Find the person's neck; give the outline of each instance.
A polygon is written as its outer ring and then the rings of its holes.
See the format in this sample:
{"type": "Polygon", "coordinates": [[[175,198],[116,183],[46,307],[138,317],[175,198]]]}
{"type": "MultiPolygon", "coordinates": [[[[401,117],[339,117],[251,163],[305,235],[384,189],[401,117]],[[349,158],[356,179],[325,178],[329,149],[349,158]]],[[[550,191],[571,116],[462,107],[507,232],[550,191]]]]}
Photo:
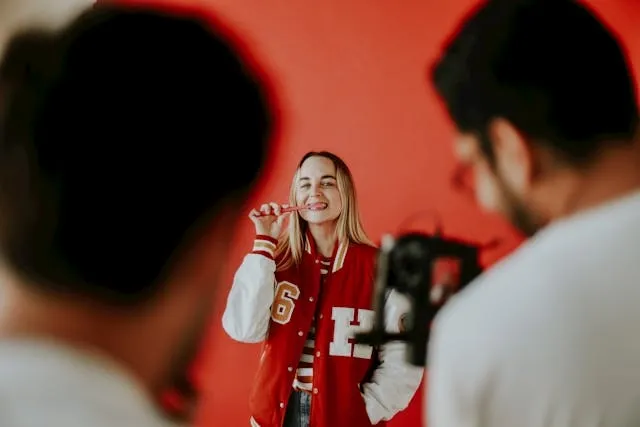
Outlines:
{"type": "Polygon", "coordinates": [[[162,364],[162,357],[152,356],[153,350],[149,350],[155,344],[140,339],[141,333],[135,325],[135,319],[120,315],[96,305],[92,306],[85,303],[76,303],[49,295],[43,295],[15,285],[3,283],[4,287],[2,308],[0,312],[0,339],[21,340],[49,340],[82,352],[96,353],[108,358],[125,370],[146,389],[151,398],[154,393],[162,364]],[[143,351],[146,345],[148,351],[143,351]]]}
{"type": "Polygon", "coordinates": [[[617,147],[602,153],[595,162],[580,171],[559,173],[556,179],[546,184],[547,190],[544,199],[548,201],[546,205],[546,216],[552,221],[564,218],[623,197],[640,189],[640,146],[636,144],[632,146],[617,147]]]}
{"type": "Polygon", "coordinates": [[[335,248],[337,235],[336,234],[335,223],[325,223],[321,224],[309,224],[309,231],[315,242],[316,248],[318,253],[327,258],[331,257],[335,248]]]}

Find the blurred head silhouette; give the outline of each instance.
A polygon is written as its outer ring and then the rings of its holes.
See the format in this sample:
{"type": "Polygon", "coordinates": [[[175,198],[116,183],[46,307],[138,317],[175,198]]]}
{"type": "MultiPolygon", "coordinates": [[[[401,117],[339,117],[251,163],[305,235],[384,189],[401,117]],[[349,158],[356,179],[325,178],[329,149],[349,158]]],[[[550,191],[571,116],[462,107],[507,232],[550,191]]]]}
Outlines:
{"type": "Polygon", "coordinates": [[[80,14],[62,29],[37,29],[17,33],[8,43],[0,69],[0,244],[6,275],[0,322],[1,337],[48,337],[72,346],[98,349],[127,366],[153,394],[177,380],[193,357],[209,316],[239,209],[245,202],[264,163],[271,134],[272,118],[264,83],[222,28],[186,12],[178,14],[145,8],[100,4],[80,14]]]}
{"type": "Polygon", "coordinates": [[[626,53],[616,33],[605,25],[598,15],[581,2],[572,0],[490,0],[481,2],[463,18],[445,43],[442,54],[431,69],[431,79],[458,131],[454,149],[461,164],[457,178],[467,177],[480,206],[503,215],[525,234],[531,235],[550,222],[638,186],[638,108],[635,83],[626,53]]]}

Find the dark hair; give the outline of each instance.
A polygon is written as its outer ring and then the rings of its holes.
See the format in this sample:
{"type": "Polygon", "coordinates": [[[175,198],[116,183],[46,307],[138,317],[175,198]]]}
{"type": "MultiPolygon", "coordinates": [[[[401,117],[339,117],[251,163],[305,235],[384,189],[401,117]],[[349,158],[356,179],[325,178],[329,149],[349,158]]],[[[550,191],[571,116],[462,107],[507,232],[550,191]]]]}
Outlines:
{"type": "Polygon", "coordinates": [[[158,292],[165,276],[196,227],[211,222],[217,209],[232,201],[242,203],[263,165],[271,133],[272,119],[266,89],[255,70],[250,70],[221,28],[185,13],[178,15],[143,8],[100,4],[84,13],[58,33],[31,31],[13,37],[0,69],[0,248],[9,265],[41,290],[80,294],[116,302],[138,302],[158,292]]]}
{"type": "Polygon", "coordinates": [[[431,70],[431,79],[459,131],[477,134],[488,157],[492,157],[491,146],[486,137],[487,128],[492,119],[500,117],[508,120],[535,143],[544,144],[555,150],[559,157],[572,164],[588,161],[604,144],[629,142],[633,139],[638,127],[638,110],[634,80],[624,51],[616,36],[585,6],[574,0],[489,0],[474,9],[464,18],[445,44],[444,51],[431,70]]]}

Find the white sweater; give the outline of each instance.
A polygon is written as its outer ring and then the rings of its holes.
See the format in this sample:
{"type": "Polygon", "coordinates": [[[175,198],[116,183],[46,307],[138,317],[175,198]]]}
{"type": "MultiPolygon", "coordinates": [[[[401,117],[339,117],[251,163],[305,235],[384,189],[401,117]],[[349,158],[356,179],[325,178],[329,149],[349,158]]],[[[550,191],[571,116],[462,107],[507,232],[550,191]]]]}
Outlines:
{"type": "Polygon", "coordinates": [[[428,402],[428,427],[640,427],[640,192],[551,225],[473,283],[450,302],[437,317],[430,346],[428,402]]]}

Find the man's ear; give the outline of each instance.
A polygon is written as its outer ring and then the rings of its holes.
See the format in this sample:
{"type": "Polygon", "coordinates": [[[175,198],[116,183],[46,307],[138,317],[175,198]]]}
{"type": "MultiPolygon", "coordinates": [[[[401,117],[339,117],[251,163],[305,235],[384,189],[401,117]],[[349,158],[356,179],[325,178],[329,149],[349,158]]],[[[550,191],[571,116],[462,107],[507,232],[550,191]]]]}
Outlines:
{"type": "Polygon", "coordinates": [[[528,192],[536,173],[535,156],[531,146],[528,142],[526,137],[510,122],[503,118],[496,118],[489,123],[488,134],[493,147],[497,172],[510,188],[518,194],[528,192]]]}

